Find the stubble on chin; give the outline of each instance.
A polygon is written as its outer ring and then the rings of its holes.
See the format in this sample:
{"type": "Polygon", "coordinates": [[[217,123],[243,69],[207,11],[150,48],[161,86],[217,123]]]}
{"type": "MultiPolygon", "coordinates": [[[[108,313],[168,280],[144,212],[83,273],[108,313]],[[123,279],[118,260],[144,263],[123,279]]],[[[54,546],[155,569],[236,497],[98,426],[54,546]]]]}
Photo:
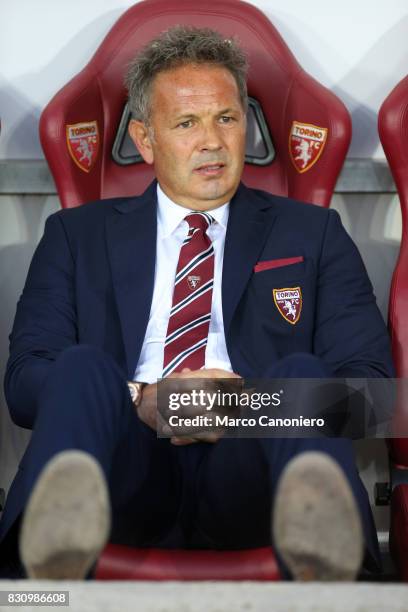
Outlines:
{"type": "Polygon", "coordinates": [[[223,188],[220,184],[215,181],[206,186],[205,193],[206,199],[207,199],[211,201],[216,200],[222,197],[225,193],[225,188],[223,188]]]}

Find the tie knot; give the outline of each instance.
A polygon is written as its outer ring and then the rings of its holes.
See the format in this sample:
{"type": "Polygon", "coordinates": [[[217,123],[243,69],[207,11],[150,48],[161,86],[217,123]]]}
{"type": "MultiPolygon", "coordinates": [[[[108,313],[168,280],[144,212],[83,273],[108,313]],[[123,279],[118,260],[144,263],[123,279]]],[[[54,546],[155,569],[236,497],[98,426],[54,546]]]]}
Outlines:
{"type": "Polygon", "coordinates": [[[195,229],[201,229],[205,233],[214,220],[210,214],[203,212],[195,212],[197,213],[192,213],[186,216],[185,220],[189,225],[190,230],[195,229]]]}

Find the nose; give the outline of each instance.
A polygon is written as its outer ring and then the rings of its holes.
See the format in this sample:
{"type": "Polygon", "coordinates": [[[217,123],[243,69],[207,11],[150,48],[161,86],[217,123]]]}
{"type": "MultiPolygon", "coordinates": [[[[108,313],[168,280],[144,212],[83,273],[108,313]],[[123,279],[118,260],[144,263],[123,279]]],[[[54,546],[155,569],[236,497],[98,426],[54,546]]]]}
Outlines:
{"type": "Polygon", "coordinates": [[[202,152],[209,151],[216,151],[222,149],[223,145],[222,139],[217,125],[211,123],[203,126],[200,140],[199,147],[202,152]]]}

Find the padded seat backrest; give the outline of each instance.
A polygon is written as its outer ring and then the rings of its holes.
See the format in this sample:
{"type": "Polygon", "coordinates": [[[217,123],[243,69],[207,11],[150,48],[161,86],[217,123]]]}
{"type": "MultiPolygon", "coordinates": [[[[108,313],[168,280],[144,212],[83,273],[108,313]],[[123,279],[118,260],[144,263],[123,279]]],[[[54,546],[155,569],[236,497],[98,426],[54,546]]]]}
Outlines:
{"type": "Polygon", "coordinates": [[[250,186],[321,205],[328,206],[348,148],[351,130],[349,114],[339,99],[304,71],[272,24],[257,8],[238,0],[221,0],[199,3],[194,0],[145,0],[128,9],[112,28],[87,66],[54,96],[41,116],[40,133],[43,148],[54,178],[63,207],[72,207],[91,200],[141,193],[153,177],[152,168],[144,163],[117,163],[113,157],[126,100],[123,78],[126,67],[137,51],[153,37],[175,24],[214,27],[228,37],[237,36],[248,55],[250,65],[248,85],[249,95],[259,104],[265,124],[273,145],[275,159],[255,164],[248,158],[242,179],[250,186]]]}
{"type": "MultiPolygon", "coordinates": [[[[408,378],[408,75],[400,82],[388,96],[380,108],[378,123],[380,137],[399,195],[402,217],[402,235],[399,256],[394,271],[391,285],[388,318],[392,344],[394,362],[398,378],[408,378]]],[[[408,438],[395,438],[389,441],[392,458],[397,464],[408,467],[408,438]]],[[[404,419],[403,429],[407,431],[407,420],[406,416],[408,412],[407,397],[399,402],[397,418],[404,419]]]]}

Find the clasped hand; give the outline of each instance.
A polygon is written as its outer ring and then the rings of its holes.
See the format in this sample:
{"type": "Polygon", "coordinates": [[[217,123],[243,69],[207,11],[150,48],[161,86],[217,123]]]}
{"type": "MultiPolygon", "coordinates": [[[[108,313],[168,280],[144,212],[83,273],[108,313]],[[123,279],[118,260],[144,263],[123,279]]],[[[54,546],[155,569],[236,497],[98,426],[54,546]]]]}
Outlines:
{"type": "MultiPolygon", "coordinates": [[[[169,424],[169,416],[174,413],[169,409],[168,394],[159,392],[167,380],[171,378],[171,391],[178,394],[190,393],[197,388],[197,380],[200,380],[200,389],[207,393],[215,393],[220,390],[224,393],[240,392],[243,386],[237,382],[244,380],[235,373],[216,368],[208,369],[192,370],[185,368],[179,373],[173,373],[166,379],[157,383],[147,385],[144,389],[143,398],[137,409],[138,416],[146,424],[153,429],[169,435],[173,444],[178,445],[185,445],[195,443],[200,441],[214,443],[223,435],[224,428],[212,426],[208,431],[199,426],[190,424],[177,427],[177,435],[172,435],[173,431],[169,424]]],[[[187,422],[198,416],[208,416],[208,412],[205,406],[189,404],[185,406],[180,406],[176,413],[181,420],[189,419],[187,422]]],[[[226,414],[226,407],[216,404],[211,407],[211,415],[226,414]]],[[[228,406],[228,414],[235,410],[233,406],[228,406]]]]}

